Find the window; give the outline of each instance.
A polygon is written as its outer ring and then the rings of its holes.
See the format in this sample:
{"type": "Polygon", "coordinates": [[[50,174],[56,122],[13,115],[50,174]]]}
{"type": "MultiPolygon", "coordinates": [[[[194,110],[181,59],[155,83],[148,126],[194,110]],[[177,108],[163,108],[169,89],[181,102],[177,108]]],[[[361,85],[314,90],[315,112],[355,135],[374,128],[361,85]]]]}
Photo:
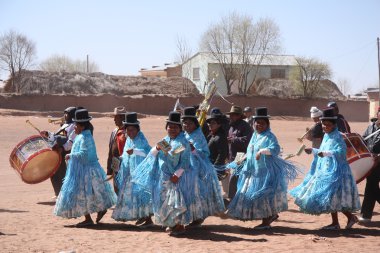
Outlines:
{"type": "Polygon", "coordinates": [[[200,80],[200,74],[199,71],[200,73],[200,68],[193,68],[193,80],[200,80]]]}
{"type": "Polygon", "coordinates": [[[285,79],[285,69],[271,69],[271,78],[274,78],[285,79]]]}

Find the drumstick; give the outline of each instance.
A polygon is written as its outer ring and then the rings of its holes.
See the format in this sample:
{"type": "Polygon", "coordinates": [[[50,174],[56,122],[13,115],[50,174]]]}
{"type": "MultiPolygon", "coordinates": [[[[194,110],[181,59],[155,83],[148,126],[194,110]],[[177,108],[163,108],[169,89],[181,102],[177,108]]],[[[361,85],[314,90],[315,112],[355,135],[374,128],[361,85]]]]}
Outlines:
{"type": "Polygon", "coordinates": [[[37,130],[39,134],[41,131],[35,126],[29,121],[31,120],[26,120],[26,124],[27,123],[36,130],[37,130]]]}

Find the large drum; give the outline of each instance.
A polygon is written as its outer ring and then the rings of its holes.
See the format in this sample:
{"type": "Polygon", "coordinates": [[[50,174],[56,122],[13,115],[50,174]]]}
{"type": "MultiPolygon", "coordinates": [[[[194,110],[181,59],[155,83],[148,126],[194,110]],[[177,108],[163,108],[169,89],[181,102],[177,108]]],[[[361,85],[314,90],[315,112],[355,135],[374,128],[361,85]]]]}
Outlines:
{"type": "Polygon", "coordinates": [[[350,166],[353,176],[357,183],[361,182],[364,179],[368,176],[371,171],[373,167],[374,163],[373,155],[371,153],[368,149],[362,138],[359,134],[355,133],[348,134],[341,134],[344,138],[347,148],[347,160],[350,166]]]}
{"type": "Polygon", "coordinates": [[[39,135],[35,135],[27,138],[18,144],[13,150],[9,158],[10,164],[20,176],[22,180],[26,183],[31,184],[35,184],[43,181],[51,177],[57,170],[61,162],[61,157],[59,153],[51,149],[45,139],[39,135]]]}

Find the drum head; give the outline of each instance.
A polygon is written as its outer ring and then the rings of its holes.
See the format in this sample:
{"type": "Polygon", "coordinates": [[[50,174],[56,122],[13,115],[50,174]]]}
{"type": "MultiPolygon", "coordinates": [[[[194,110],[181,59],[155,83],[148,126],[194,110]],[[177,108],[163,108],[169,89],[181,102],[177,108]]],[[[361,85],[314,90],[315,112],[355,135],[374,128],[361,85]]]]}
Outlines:
{"type": "Polygon", "coordinates": [[[21,178],[26,183],[33,184],[41,182],[49,178],[55,173],[59,166],[61,161],[61,157],[58,152],[48,149],[44,149],[35,154],[31,157],[27,161],[22,169],[21,178]]]}
{"type": "Polygon", "coordinates": [[[349,162],[350,167],[354,178],[356,182],[356,183],[360,183],[370,172],[374,164],[373,157],[369,154],[365,156],[360,158],[361,159],[351,159],[349,162]]]}

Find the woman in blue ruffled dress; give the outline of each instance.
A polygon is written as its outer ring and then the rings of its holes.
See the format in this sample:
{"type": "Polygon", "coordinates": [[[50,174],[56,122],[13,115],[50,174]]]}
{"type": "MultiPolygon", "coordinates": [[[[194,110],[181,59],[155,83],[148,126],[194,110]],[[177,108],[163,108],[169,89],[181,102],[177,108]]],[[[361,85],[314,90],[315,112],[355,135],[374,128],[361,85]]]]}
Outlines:
{"type": "Polygon", "coordinates": [[[166,130],[168,135],[154,147],[152,149],[146,159],[136,168],[139,172],[133,180],[135,182],[152,194],[153,211],[156,224],[166,227],[166,231],[173,236],[179,235],[185,233],[185,226],[189,224],[195,220],[194,214],[196,210],[201,210],[202,207],[200,202],[195,202],[194,190],[196,179],[194,174],[190,165],[190,144],[186,139],[182,130],[181,119],[180,113],[176,112],[171,112],[166,122],[166,130]]]}
{"type": "Polygon", "coordinates": [[[151,217],[153,213],[151,199],[151,195],[145,191],[138,185],[132,182],[132,178],[136,173],[140,173],[136,169],[139,164],[145,159],[151,148],[147,140],[144,135],[140,130],[140,123],[137,119],[137,113],[133,112],[126,114],[124,123],[128,137],[126,141],[121,159],[121,165],[115,180],[119,186],[119,193],[116,206],[111,217],[118,221],[124,221],[137,220],[136,225],[140,225],[140,227],[147,227],[153,224],[151,217]]]}
{"type": "Polygon", "coordinates": [[[96,223],[100,222],[107,210],[115,204],[116,200],[116,196],[110,184],[106,180],[106,175],[98,160],[95,143],[91,133],[92,126],[89,122],[92,118],[86,109],[80,109],[76,111],[74,120],[75,124],[75,132],[77,135],[74,141],[70,154],[67,154],[65,158],[68,164],[67,171],[62,188],[56,202],[54,214],[66,218],[76,218],[81,216],[85,216],[85,220],[77,224],[78,228],[94,224],[90,214],[97,212],[96,223]]]}
{"type": "Polygon", "coordinates": [[[269,229],[272,222],[278,218],[278,213],[288,209],[287,192],[288,181],[292,180],[296,177],[298,170],[295,166],[279,157],[280,149],[277,139],[270,129],[269,115],[267,115],[267,108],[261,107],[256,109],[256,115],[254,121],[255,131],[249,143],[246,155],[246,159],[240,171],[237,172],[239,176],[237,192],[228,207],[227,214],[233,217],[244,221],[249,220],[262,219],[262,223],[253,229],[269,229]]]}
{"type": "Polygon", "coordinates": [[[208,216],[219,214],[225,210],[221,189],[219,183],[216,171],[210,161],[210,153],[207,142],[198,122],[196,115],[196,111],[194,107],[188,107],[184,109],[184,113],[182,117],[183,126],[185,131],[185,138],[189,141],[191,148],[190,162],[192,167],[192,172],[195,173],[196,183],[197,184],[194,188],[194,194],[195,196],[194,201],[200,201],[202,206],[200,212],[194,214],[195,220],[189,226],[197,227],[201,225],[208,216]]]}
{"type": "Polygon", "coordinates": [[[331,213],[332,220],[331,224],[322,228],[328,230],[336,230],[340,229],[339,221],[337,212],[342,212],[348,219],[346,227],[348,230],[359,220],[351,213],[360,210],[360,202],[357,187],[346,158],[346,145],[343,138],[337,128],[337,118],[331,108],[323,110],[323,115],[321,118],[323,131],[325,132],[320,148],[308,148],[304,151],[309,154],[314,153],[314,159],[308,173],[301,184],[290,191],[290,193],[295,199],[295,204],[298,205],[302,212],[315,215],[319,215],[323,213],[331,213]]]}

